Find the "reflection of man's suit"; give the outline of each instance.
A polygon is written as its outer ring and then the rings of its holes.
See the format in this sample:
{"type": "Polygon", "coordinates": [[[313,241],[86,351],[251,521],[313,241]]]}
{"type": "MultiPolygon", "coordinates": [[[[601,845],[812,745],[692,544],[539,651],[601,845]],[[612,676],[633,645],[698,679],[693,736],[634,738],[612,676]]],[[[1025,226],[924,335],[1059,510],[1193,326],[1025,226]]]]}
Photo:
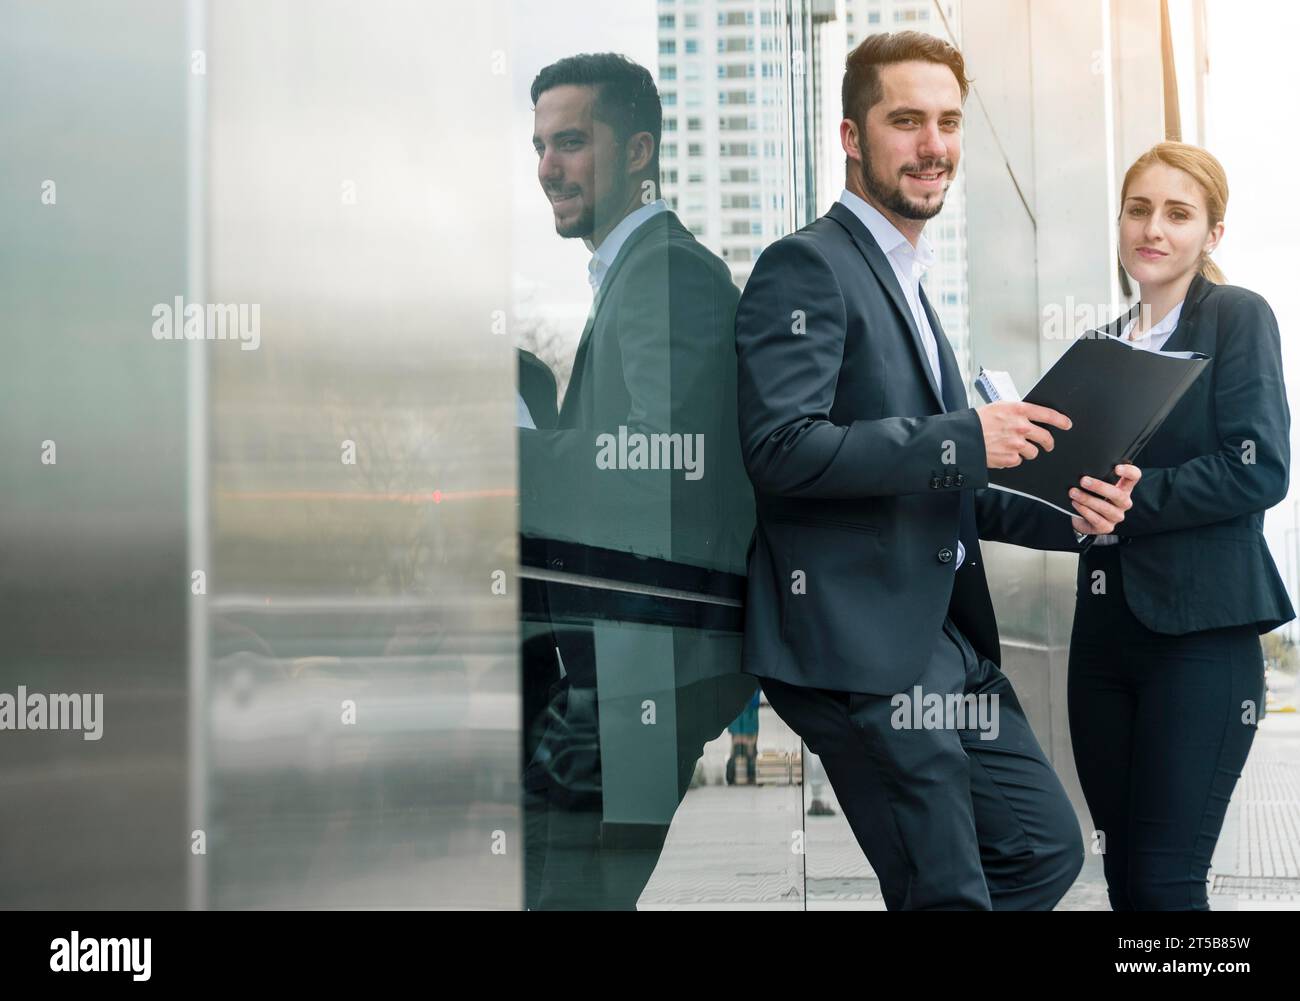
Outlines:
{"type": "MultiPolygon", "coordinates": [[[[725,264],[695,240],[670,210],[643,220],[627,237],[598,287],[555,429],[520,432],[521,534],[652,557],[685,567],[743,573],[745,544],[752,524],[752,494],[741,464],[736,430],[734,316],[738,294],[725,264]],[[703,476],[687,481],[683,470],[626,470],[597,467],[597,434],[617,436],[621,425],[629,434],[662,432],[703,435],[703,476]]],[[[658,859],[669,817],[637,830],[636,846],[614,846],[614,831],[601,825],[609,782],[625,781],[602,767],[596,733],[617,725],[634,740],[673,742],[663,757],[676,760],[676,801],[684,795],[703,747],[741,712],[754,689],[754,680],[739,673],[739,641],[711,640],[699,628],[658,626],[654,638],[667,641],[674,674],[671,693],[658,683],[637,694],[637,665],[597,660],[599,637],[622,637],[634,651],[643,647],[635,628],[567,614],[563,589],[534,585],[548,607],[566,676],[552,684],[543,703],[527,680],[526,731],[527,902],[530,908],[633,908],[658,859]],[[640,722],[641,696],[674,702],[661,725],[645,727],[640,722]],[[597,689],[597,676],[617,675],[623,696],[616,704],[597,689]]],[[[535,639],[524,670],[560,675],[535,639]]]]}
{"type": "Polygon", "coordinates": [[[557,422],[556,383],[554,375],[544,362],[531,353],[521,349],[517,351],[518,373],[518,391],[527,408],[534,427],[542,429],[553,429],[557,422]]]}
{"type": "Polygon", "coordinates": [[[1072,881],[1083,859],[1077,822],[1000,669],[998,635],[980,552],[973,491],[988,484],[981,423],[967,401],[956,359],[922,291],[919,297],[937,342],[942,396],[910,307],[891,265],[864,221],[842,202],[825,216],[768,248],[758,262],[739,305],[736,327],[742,448],[757,500],[757,528],[749,555],[744,670],[759,675],[771,705],[820,757],[842,808],[878,877],[889,908],[1051,907],[1072,881]],[[999,695],[1000,736],[985,742],[973,731],[898,728],[893,718],[894,693],[913,694],[917,684],[925,695],[999,695]],[[958,570],[959,540],[966,555],[958,570]]]}

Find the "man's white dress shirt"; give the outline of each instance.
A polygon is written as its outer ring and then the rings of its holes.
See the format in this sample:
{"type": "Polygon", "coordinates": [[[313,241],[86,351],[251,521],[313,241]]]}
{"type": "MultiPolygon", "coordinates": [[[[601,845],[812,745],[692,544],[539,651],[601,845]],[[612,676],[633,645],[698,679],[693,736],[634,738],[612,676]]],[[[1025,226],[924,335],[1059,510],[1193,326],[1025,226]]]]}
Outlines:
{"type": "MultiPolygon", "coordinates": [[[[594,247],[590,239],[584,238],[584,243],[593,253],[588,265],[588,278],[594,299],[606,274],[612,266],[627,239],[643,222],[660,213],[669,210],[666,201],[662,198],[638,208],[624,217],[602,241],[599,247],[594,247]]],[[[517,426],[527,428],[536,427],[522,395],[517,394],[517,426]]]]}
{"type": "Polygon", "coordinates": [[[660,213],[668,211],[667,201],[660,198],[637,209],[625,216],[601,242],[599,246],[594,247],[590,239],[583,239],[586,246],[594,252],[588,264],[589,281],[594,297],[598,292],[605,276],[613,265],[622,247],[628,238],[641,224],[660,213]]]}

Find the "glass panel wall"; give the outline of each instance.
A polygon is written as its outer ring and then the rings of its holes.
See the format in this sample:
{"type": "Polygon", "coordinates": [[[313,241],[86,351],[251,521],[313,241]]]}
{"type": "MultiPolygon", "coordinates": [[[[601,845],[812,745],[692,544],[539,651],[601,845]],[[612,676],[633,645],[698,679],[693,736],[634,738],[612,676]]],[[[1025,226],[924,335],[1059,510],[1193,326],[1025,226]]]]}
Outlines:
{"type": "Polygon", "coordinates": [[[800,743],[762,700],[754,678],[740,673],[743,577],[754,520],[752,492],[741,461],[736,418],[734,315],[741,287],[761,249],[796,225],[796,136],[806,146],[804,77],[791,78],[791,46],[804,38],[808,13],[784,2],[671,2],[624,4],[617,19],[597,2],[513,7],[513,122],[514,318],[520,363],[519,450],[525,751],[526,905],[531,908],[803,907],[800,743]]]}

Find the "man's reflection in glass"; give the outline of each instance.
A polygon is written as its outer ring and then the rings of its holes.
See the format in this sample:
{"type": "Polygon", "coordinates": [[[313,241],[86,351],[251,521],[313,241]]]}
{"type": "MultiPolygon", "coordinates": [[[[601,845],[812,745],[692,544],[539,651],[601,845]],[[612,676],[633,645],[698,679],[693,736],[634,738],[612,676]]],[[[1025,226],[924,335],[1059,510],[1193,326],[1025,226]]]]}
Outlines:
{"type": "Polygon", "coordinates": [[[530,357],[520,355],[520,493],[524,560],[558,572],[548,582],[526,581],[522,627],[525,716],[526,907],[531,908],[632,909],[653,872],[674,811],[690,785],[702,748],[743,711],[755,689],[753,679],[739,674],[739,638],[717,613],[737,613],[716,603],[672,601],[646,584],[707,594],[710,580],[743,572],[754,499],[739,455],[735,396],[734,314],[739,295],[727,267],[684,227],[659,193],[660,99],[649,72],[621,55],[571,56],[541,70],[532,86],[538,177],[561,238],[582,238],[592,253],[588,271],[594,300],[553,427],[527,403],[545,383],[530,357]],[[575,573],[631,584],[631,588],[577,587],[563,575],[575,573]]]}

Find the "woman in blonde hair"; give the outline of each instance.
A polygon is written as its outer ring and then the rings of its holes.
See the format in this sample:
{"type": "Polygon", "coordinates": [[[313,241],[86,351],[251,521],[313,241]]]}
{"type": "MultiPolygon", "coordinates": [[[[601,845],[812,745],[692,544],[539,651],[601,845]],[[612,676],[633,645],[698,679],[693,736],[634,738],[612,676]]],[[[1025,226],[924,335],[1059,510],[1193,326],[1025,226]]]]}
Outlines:
{"type": "Polygon", "coordinates": [[[1295,616],[1262,534],[1264,512],[1287,496],[1289,472],[1289,420],[1277,322],[1263,297],[1229,284],[1209,256],[1223,235],[1228,188],[1223,168],[1209,152],[1194,146],[1166,141],[1139,157],[1123,178],[1119,225],[1120,261],[1140,288],[1140,302],[1106,330],[1144,351],[1200,351],[1213,359],[1141,454],[1142,476],[1115,536],[1098,536],[1081,557],[1069,665],[1069,717],[1076,764],[1093,820],[1113,910],[1207,910],[1207,871],[1229,800],[1250,749],[1263,699],[1263,660],[1259,637],[1295,616]]]}

